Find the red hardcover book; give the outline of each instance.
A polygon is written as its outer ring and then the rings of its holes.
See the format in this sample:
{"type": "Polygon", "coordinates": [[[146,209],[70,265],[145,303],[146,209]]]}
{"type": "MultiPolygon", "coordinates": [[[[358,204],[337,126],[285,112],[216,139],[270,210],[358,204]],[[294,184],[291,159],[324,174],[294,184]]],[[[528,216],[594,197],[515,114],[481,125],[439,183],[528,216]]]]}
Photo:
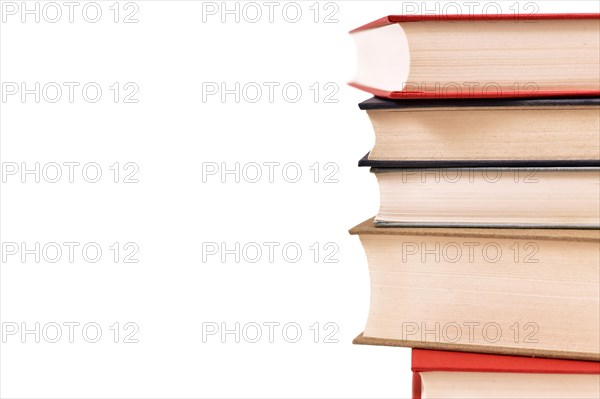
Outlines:
{"type": "Polygon", "coordinates": [[[587,14],[465,15],[390,15],[350,31],[357,45],[358,64],[356,77],[350,85],[378,96],[397,99],[442,98],[498,98],[600,96],[600,14],[587,14]]]}
{"type": "Polygon", "coordinates": [[[577,374],[600,375],[600,362],[526,357],[446,351],[412,349],[413,399],[421,399],[422,389],[421,373],[430,372],[462,372],[485,373],[554,374],[577,374]]]}

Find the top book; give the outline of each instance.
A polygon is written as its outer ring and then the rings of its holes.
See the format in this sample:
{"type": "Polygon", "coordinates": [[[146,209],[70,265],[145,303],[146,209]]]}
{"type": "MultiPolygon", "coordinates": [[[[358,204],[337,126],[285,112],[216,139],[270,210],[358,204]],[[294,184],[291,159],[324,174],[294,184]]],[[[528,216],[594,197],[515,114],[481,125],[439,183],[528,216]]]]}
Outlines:
{"type": "Polygon", "coordinates": [[[357,50],[357,73],[351,85],[381,97],[396,99],[407,98],[507,98],[523,97],[600,96],[600,14],[533,14],[529,15],[464,15],[388,16],[351,31],[357,50]]]}

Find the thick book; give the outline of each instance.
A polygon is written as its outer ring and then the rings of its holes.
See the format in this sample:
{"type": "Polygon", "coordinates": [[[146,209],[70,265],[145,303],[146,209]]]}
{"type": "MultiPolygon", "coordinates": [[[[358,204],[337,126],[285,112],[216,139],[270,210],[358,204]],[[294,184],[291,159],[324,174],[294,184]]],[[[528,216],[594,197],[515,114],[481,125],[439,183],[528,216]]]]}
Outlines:
{"type": "Polygon", "coordinates": [[[532,228],[561,228],[600,229],[600,167],[570,168],[545,167],[535,168],[480,168],[428,168],[410,169],[376,168],[371,169],[377,178],[380,191],[380,208],[375,220],[376,226],[402,226],[465,227],[532,228]]]}
{"type": "Polygon", "coordinates": [[[388,16],[351,31],[357,50],[357,73],[351,85],[380,97],[397,98],[474,98],[495,97],[502,98],[558,96],[598,96],[600,92],[600,14],[533,14],[529,15],[458,15],[388,16]]]}
{"type": "Polygon", "coordinates": [[[375,97],[359,104],[360,109],[365,110],[373,126],[375,135],[375,145],[362,164],[379,167],[419,167],[436,165],[453,166],[474,166],[478,165],[495,166],[600,166],[600,97],[520,99],[442,99],[420,100],[390,100],[375,97]]]}
{"type": "Polygon", "coordinates": [[[402,227],[377,228],[370,219],[350,230],[351,234],[358,235],[365,251],[369,267],[371,290],[370,311],[364,331],[353,343],[362,344],[411,347],[417,348],[600,361],[600,230],[542,229],[505,229],[402,227]]]}
{"type": "Polygon", "coordinates": [[[600,398],[600,362],[528,357],[414,349],[412,349],[413,399],[438,398],[450,399],[455,398],[501,398],[505,399],[512,398],[600,398]]]}

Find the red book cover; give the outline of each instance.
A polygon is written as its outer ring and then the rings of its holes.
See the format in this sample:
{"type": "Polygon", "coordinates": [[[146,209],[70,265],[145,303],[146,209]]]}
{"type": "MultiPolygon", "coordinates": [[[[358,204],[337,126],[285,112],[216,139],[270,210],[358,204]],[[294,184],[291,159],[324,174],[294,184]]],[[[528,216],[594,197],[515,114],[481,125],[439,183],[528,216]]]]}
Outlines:
{"type": "Polygon", "coordinates": [[[412,349],[413,399],[421,399],[421,385],[420,372],[434,371],[479,372],[534,373],[561,374],[600,374],[600,362],[590,361],[570,360],[500,355],[430,350],[412,349]]]}
{"type": "Polygon", "coordinates": [[[351,81],[349,85],[363,91],[370,93],[375,96],[396,100],[405,99],[409,100],[426,99],[452,99],[493,98],[550,98],[573,97],[595,97],[600,96],[600,91],[595,90],[560,91],[550,90],[541,90],[524,88],[521,90],[505,90],[474,91],[455,91],[449,90],[441,91],[414,91],[410,90],[398,91],[388,91],[362,85],[351,81]]]}
{"type": "MultiPolygon", "coordinates": [[[[477,91],[445,89],[441,91],[437,90],[429,91],[405,89],[401,91],[389,91],[363,85],[356,82],[350,82],[349,85],[377,96],[393,99],[466,98],[520,98],[543,97],[591,97],[600,95],[600,90],[558,90],[538,89],[533,86],[526,86],[508,90],[497,90],[493,87],[489,89],[477,91]]],[[[409,23],[449,21],[488,21],[492,23],[496,21],[528,21],[553,20],[572,20],[591,19],[600,20],[600,13],[546,14],[533,14],[468,14],[446,15],[389,15],[354,29],[350,33],[358,32],[398,23],[409,23]]]]}
{"type": "Polygon", "coordinates": [[[446,15],[442,14],[438,15],[389,15],[354,29],[350,33],[376,28],[396,23],[413,22],[442,21],[499,21],[503,20],[526,21],[544,20],[579,19],[600,19],[600,13],[581,13],[559,14],[539,14],[534,13],[530,14],[466,14],[446,15]]]}

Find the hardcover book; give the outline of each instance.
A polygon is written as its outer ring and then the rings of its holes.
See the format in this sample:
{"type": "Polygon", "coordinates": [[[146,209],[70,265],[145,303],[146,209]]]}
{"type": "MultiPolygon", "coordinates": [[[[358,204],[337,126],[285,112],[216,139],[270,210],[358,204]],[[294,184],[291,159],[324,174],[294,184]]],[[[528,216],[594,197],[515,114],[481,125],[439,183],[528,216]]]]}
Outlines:
{"type": "Polygon", "coordinates": [[[373,172],[377,178],[380,190],[380,210],[374,221],[377,226],[399,226],[492,227],[596,229],[600,228],[600,168],[431,168],[412,169],[374,168],[373,172]]]}
{"type": "Polygon", "coordinates": [[[351,31],[357,50],[357,73],[352,85],[380,97],[397,98],[456,98],[578,96],[598,96],[600,92],[600,14],[534,14],[530,15],[458,15],[388,16],[351,31]]]}
{"type": "Polygon", "coordinates": [[[378,228],[373,225],[373,220],[368,220],[350,230],[351,234],[358,235],[367,255],[371,284],[370,310],[364,333],[355,339],[354,343],[473,352],[593,360],[600,361],[600,230],[540,229],[523,229],[399,227],[378,228]]]}
{"type": "Polygon", "coordinates": [[[365,110],[371,120],[375,134],[375,146],[360,166],[390,167],[475,166],[600,166],[600,98],[594,97],[573,98],[513,99],[456,99],[394,100],[373,98],[359,104],[360,109],[365,110]]]}
{"type": "Polygon", "coordinates": [[[513,398],[517,399],[532,398],[600,398],[600,362],[527,357],[413,349],[412,354],[413,388],[413,399],[438,398],[455,399],[513,398]]]}

